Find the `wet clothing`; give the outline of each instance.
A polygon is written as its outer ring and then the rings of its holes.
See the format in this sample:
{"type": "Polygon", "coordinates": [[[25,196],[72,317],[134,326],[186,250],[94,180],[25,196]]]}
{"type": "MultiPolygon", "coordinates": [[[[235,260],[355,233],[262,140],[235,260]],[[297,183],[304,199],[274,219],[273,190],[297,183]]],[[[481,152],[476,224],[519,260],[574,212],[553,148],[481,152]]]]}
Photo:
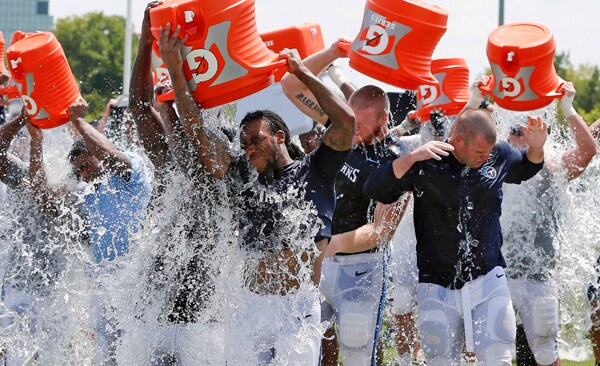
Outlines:
{"type": "Polygon", "coordinates": [[[499,365],[508,366],[512,365],[512,353],[516,336],[516,321],[505,274],[501,267],[496,267],[487,274],[469,282],[462,289],[450,289],[434,284],[420,283],[418,290],[418,319],[421,342],[427,361],[427,365],[436,366],[459,365],[463,355],[463,344],[466,352],[474,352],[479,362],[484,365],[499,365]]]}
{"type": "Polygon", "coordinates": [[[27,164],[9,154],[7,173],[1,179],[10,189],[7,193],[7,199],[0,207],[0,222],[4,223],[0,228],[0,238],[7,241],[8,254],[4,281],[6,285],[25,292],[31,295],[47,295],[50,291],[65,267],[64,247],[68,241],[61,231],[57,221],[49,218],[31,201],[31,193],[28,188],[29,170],[27,164]]]}
{"type": "Polygon", "coordinates": [[[129,239],[132,232],[136,232],[140,227],[142,221],[143,213],[149,202],[151,192],[150,179],[146,171],[141,156],[128,151],[127,155],[131,162],[132,168],[130,179],[126,180],[119,176],[111,174],[93,192],[86,192],[84,199],[86,212],[90,227],[89,234],[96,263],[106,260],[114,260],[118,256],[122,256],[128,251],[129,239]]]}
{"type": "Polygon", "coordinates": [[[333,235],[337,234],[352,231],[370,222],[370,213],[371,199],[365,195],[363,190],[365,182],[372,171],[376,169],[382,164],[395,159],[410,152],[407,145],[394,135],[390,133],[384,140],[371,145],[360,145],[352,149],[350,154],[339,173],[336,180],[337,205],[333,217],[333,235]]]}
{"type": "Polygon", "coordinates": [[[291,247],[297,239],[305,238],[311,232],[315,242],[331,237],[332,216],[336,203],[335,189],[334,184],[336,175],[347,158],[349,151],[336,151],[324,144],[301,160],[297,160],[268,176],[262,175],[252,177],[245,158],[238,160],[233,168],[240,179],[236,179],[238,184],[232,184],[232,197],[239,196],[242,202],[239,223],[240,238],[242,247],[250,251],[269,252],[275,253],[291,247]],[[305,216],[306,210],[313,207],[317,210],[309,215],[308,221],[305,216]],[[304,217],[296,217],[291,213],[301,209],[304,217]],[[245,183],[240,190],[239,182],[245,183]]]}
{"type": "Polygon", "coordinates": [[[414,217],[417,242],[417,263],[419,271],[419,282],[435,284],[453,289],[460,289],[467,282],[486,274],[497,266],[505,267],[506,265],[501,253],[502,237],[500,222],[503,183],[519,183],[532,177],[542,168],[543,163],[536,164],[529,161],[524,152],[520,152],[503,141],[497,143],[492,150],[489,159],[479,168],[471,169],[461,163],[451,154],[438,160],[431,159],[415,163],[402,178],[398,179],[394,176],[392,162],[388,162],[370,176],[365,185],[366,194],[377,200],[388,204],[394,202],[406,191],[412,191],[414,195],[414,217]]]}
{"type": "Polygon", "coordinates": [[[559,194],[556,179],[553,179],[552,174],[544,169],[535,177],[521,185],[504,185],[503,215],[501,221],[504,237],[503,253],[508,264],[507,275],[511,279],[524,278],[539,281],[544,281],[550,278],[556,265],[556,252],[554,239],[557,235],[559,214],[559,194]]]}

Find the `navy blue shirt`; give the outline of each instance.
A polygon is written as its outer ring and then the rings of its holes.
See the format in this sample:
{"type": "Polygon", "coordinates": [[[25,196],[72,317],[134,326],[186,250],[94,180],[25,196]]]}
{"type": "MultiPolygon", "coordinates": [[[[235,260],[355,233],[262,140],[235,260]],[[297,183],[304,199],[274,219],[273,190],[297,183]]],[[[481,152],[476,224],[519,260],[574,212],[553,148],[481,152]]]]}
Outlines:
{"type": "Polygon", "coordinates": [[[349,232],[369,223],[371,199],[364,194],[364,185],[371,172],[384,163],[406,154],[408,150],[407,146],[393,134],[389,134],[384,140],[372,145],[360,145],[353,148],[336,179],[337,204],[333,218],[333,234],[349,232]]]}
{"type": "Polygon", "coordinates": [[[419,282],[436,284],[454,289],[460,289],[467,282],[486,274],[496,266],[506,266],[501,253],[502,237],[500,222],[503,183],[519,183],[532,177],[542,168],[543,163],[535,164],[528,160],[524,152],[520,152],[505,142],[499,142],[493,148],[488,159],[480,168],[470,169],[456,160],[452,153],[440,161],[432,159],[415,163],[401,179],[397,179],[394,175],[391,161],[370,175],[365,185],[365,193],[374,199],[386,203],[393,203],[404,191],[412,191],[414,198],[414,219],[417,242],[417,263],[419,271],[419,282]]]}
{"type": "Polygon", "coordinates": [[[277,252],[292,246],[295,240],[304,238],[311,232],[318,231],[314,237],[315,242],[331,237],[331,222],[336,203],[335,186],[335,178],[351,150],[337,151],[322,143],[315,151],[303,158],[290,164],[268,176],[260,175],[253,182],[248,178],[241,177],[247,182],[241,193],[242,209],[240,220],[240,238],[244,248],[258,251],[277,252]],[[295,212],[304,213],[303,217],[294,216],[295,212]],[[308,218],[304,215],[312,210],[308,218]]]}

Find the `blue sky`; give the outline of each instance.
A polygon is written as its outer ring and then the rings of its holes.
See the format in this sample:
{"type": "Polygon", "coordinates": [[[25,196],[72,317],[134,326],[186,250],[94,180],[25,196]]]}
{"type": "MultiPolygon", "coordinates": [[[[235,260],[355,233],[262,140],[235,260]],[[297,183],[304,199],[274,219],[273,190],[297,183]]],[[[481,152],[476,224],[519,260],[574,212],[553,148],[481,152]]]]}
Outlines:
{"type": "MultiPolygon", "coordinates": [[[[571,61],[575,63],[590,63],[600,65],[600,36],[598,16],[600,12],[600,0],[579,0],[575,1],[555,0],[505,0],[505,22],[533,21],[547,25],[553,31],[559,51],[570,51],[571,61]]],[[[498,24],[498,0],[430,0],[429,3],[440,6],[449,12],[448,28],[435,51],[434,58],[461,57],[466,58],[473,79],[488,66],[485,51],[488,35],[498,24]]],[[[256,0],[257,23],[259,32],[271,30],[310,21],[319,23],[323,31],[326,44],[330,44],[342,34],[354,38],[358,33],[362,20],[365,0],[304,0],[300,2],[293,0],[256,0]]],[[[55,18],[81,14],[91,11],[102,11],[106,14],[126,15],[126,0],[87,0],[75,2],[71,0],[50,0],[50,12],[55,18]]],[[[132,0],[134,29],[139,29],[147,0],[132,0]]],[[[366,76],[364,82],[369,82],[366,76]]],[[[354,76],[363,79],[360,75],[354,76]]]]}

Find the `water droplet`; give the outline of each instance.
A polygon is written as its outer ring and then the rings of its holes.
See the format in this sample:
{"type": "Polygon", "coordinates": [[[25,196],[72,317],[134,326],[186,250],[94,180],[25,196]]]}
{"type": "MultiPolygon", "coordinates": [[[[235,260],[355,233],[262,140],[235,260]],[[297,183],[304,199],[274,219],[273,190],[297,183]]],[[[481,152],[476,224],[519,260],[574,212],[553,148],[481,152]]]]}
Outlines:
{"type": "Polygon", "coordinates": [[[474,205],[473,202],[467,202],[467,205],[466,206],[468,210],[472,210],[474,209],[474,205]]]}
{"type": "Polygon", "coordinates": [[[106,232],[107,230],[104,226],[101,226],[97,227],[96,231],[99,236],[103,236],[106,232]]]}
{"type": "Polygon", "coordinates": [[[420,172],[418,173],[420,176],[424,176],[425,174],[425,173],[422,169],[418,171],[420,172]]]}
{"type": "Polygon", "coordinates": [[[462,224],[459,223],[457,226],[457,231],[461,233],[462,233],[463,228],[462,224]]]}

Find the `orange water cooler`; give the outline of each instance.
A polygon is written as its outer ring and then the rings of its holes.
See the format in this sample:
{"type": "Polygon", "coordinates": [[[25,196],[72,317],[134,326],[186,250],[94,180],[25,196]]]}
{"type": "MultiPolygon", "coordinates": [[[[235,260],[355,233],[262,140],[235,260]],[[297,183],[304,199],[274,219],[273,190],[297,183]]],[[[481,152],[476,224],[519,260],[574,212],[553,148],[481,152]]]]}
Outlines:
{"type": "Polygon", "coordinates": [[[432,5],[420,0],[367,0],[362,24],[360,32],[352,44],[349,54],[350,66],[354,69],[366,75],[386,83],[406,89],[415,90],[422,85],[434,85],[438,83],[430,71],[432,54],[440,39],[446,30],[448,15],[447,11],[437,6],[432,5]]]}
{"type": "Polygon", "coordinates": [[[68,107],[80,97],[79,90],[61,46],[55,36],[49,32],[37,32],[29,34],[9,47],[7,51],[7,59],[12,78],[16,84],[19,93],[24,102],[31,121],[35,125],[41,128],[52,128],[63,124],[69,121],[69,114],[68,107]]]}
{"type": "Polygon", "coordinates": [[[171,24],[173,30],[179,25],[181,29],[181,37],[187,35],[188,39],[182,50],[182,56],[184,61],[183,70],[195,100],[203,107],[212,107],[231,102],[256,92],[273,84],[275,71],[285,66],[286,62],[268,49],[259,37],[256,26],[254,0],[169,0],[150,10],[151,31],[157,40],[160,35],[160,27],[166,27],[167,23],[171,24]]]}
{"type": "Polygon", "coordinates": [[[480,89],[492,98],[501,108],[517,111],[525,111],[543,108],[562,95],[558,90],[563,82],[556,73],[553,62],[556,45],[552,34],[549,28],[543,25],[534,23],[514,23],[501,26],[492,31],[488,38],[487,54],[492,72],[490,84],[480,89]]]}
{"type": "Polygon", "coordinates": [[[426,85],[420,86],[417,92],[417,107],[416,116],[423,122],[429,121],[430,117],[430,113],[434,110],[440,110],[447,116],[456,116],[464,107],[468,102],[470,98],[469,70],[465,60],[461,58],[451,58],[447,59],[437,59],[432,61],[431,66],[431,71],[439,84],[437,85],[426,85]]]}
{"type": "MultiPolygon", "coordinates": [[[[297,49],[301,60],[321,50],[325,47],[322,32],[319,24],[315,23],[304,23],[302,24],[267,32],[261,33],[260,36],[267,47],[272,51],[278,53],[285,48],[291,49],[293,48],[297,49]]],[[[279,82],[286,73],[286,69],[279,69],[275,75],[275,82],[279,82]]]]}

